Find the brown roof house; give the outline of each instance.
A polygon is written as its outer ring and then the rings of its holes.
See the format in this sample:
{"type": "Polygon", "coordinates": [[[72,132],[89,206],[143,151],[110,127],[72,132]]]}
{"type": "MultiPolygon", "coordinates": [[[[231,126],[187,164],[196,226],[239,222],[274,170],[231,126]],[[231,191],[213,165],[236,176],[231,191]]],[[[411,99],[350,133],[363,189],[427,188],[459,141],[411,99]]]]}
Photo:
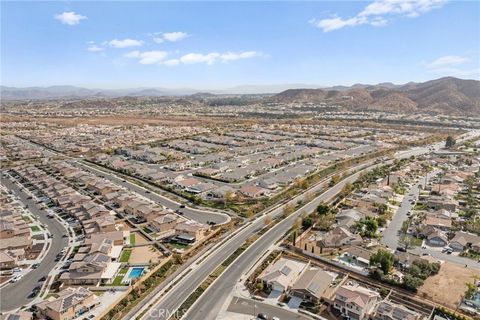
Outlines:
{"type": "Polygon", "coordinates": [[[321,269],[315,268],[311,268],[307,267],[305,271],[302,272],[299,278],[295,281],[291,287],[290,292],[291,295],[298,297],[304,300],[319,303],[325,291],[330,285],[335,277],[321,269]]]}
{"type": "Polygon", "coordinates": [[[324,234],[318,244],[319,247],[328,248],[336,248],[344,246],[361,245],[363,241],[360,235],[354,234],[348,230],[342,227],[337,227],[332,230],[324,234]]]}
{"type": "Polygon", "coordinates": [[[50,297],[43,301],[36,304],[36,316],[41,319],[45,318],[55,320],[64,320],[73,319],[87,312],[96,306],[99,302],[96,295],[86,288],[81,287],[77,288],[73,288],[69,287],[61,291],[58,298],[50,297]]]}
{"type": "Polygon", "coordinates": [[[333,307],[341,312],[341,314],[349,317],[354,320],[361,320],[368,319],[369,315],[373,312],[376,304],[380,296],[378,292],[368,289],[357,284],[347,284],[338,288],[335,294],[334,304],[333,307]]]}
{"type": "Polygon", "coordinates": [[[290,286],[297,280],[300,274],[304,271],[308,264],[292,259],[282,257],[274,263],[269,265],[261,274],[258,278],[262,282],[273,291],[283,292],[287,291],[290,286]]]}

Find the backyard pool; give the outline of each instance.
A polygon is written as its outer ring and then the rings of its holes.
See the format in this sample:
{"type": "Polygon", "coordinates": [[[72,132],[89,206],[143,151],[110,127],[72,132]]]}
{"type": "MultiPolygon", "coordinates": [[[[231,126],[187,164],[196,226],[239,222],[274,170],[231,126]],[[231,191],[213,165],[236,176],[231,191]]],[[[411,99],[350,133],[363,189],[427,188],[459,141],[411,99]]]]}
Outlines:
{"type": "Polygon", "coordinates": [[[124,279],[127,280],[135,279],[141,277],[143,273],[145,268],[143,267],[132,267],[127,274],[124,279]]]}

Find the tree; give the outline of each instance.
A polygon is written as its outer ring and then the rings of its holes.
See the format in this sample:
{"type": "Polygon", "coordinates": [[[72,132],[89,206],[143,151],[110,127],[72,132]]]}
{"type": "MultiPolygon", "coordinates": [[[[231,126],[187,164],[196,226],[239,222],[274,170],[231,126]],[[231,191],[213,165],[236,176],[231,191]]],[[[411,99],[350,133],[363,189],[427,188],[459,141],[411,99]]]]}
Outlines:
{"type": "Polygon", "coordinates": [[[469,283],[466,283],[467,287],[467,290],[465,292],[465,298],[467,299],[471,299],[474,295],[476,292],[477,287],[476,287],[475,283],[467,282],[469,283]]]}
{"type": "Polygon", "coordinates": [[[412,247],[412,237],[405,234],[404,234],[400,236],[399,240],[399,244],[406,249],[408,249],[412,247]]]}
{"type": "Polygon", "coordinates": [[[313,227],[314,222],[312,218],[313,217],[308,216],[308,217],[303,218],[302,222],[302,226],[304,230],[305,230],[311,227],[312,225],[313,227]]]}
{"type": "Polygon", "coordinates": [[[336,175],[332,176],[331,181],[330,179],[329,186],[331,187],[337,184],[340,180],[340,176],[338,174],[334,174],[336,175]]]}
{"type": "Polygon", "coordinates": [[[179,254],[175,253],[173,256],[173,260],[175,264],[182,264],[183,262],[182,256],[179,254]]]}
{"type": "Polygon", "coordinates": [[[283,212],[285,216],[287,216],[294,212],[295,208],[293,204],[289,203],[285,204],[284,207],[283,212]]]}
{"type": "Polygon", "coordinates": [[[371,256],[370,261],[370,265],[372,266],[379,267],[383,272],[383,274],[387,275],[390,271],[390,270],[393,266],[395,261],[395,257],[392,253],[388,251],[383,249],[379,249],[376,253],[371,256]]]}
{"type": "Polygon", "coordinates": [[[259,282],[255,285],[256,289],[256,290],[261,291],[264,289],[264,285],[263,282],[259,282]]]}
{"type": "Polygon", "coordinates": [[[386,214],[388,211],[388,205],[386,204],[376,204],[376,207],[379,214],[382,215],[386,214]]]}
{"type": "Polygon", "coordinates": [[[321,202],[317,207],[317,209],[316,210],[319,215],[324,216],[331,212],[330,211],[330,206],[323,202],[321,202]]]}
{"type": "Polygon", "coordinates": [[[246,211],[245,214],[245,216],[248,218],[252,218],[250,217],[254,216],[255,213],[253,209],[249,207],[246,211]]]}
{"type": "Polygon", "coordinates": [[[449,135],[446,139],[445,146],[447,148],[453,148],[453,146],[454,146],[456,142],[453,137],[449,135]]]}
{"type": "Polygon", "coordinates": [[[357,230],[359,230],[362,234],[364,236],[371,238],[375,236],[377,232],[378,228],[378,223],[376,219],[371,217],[366,217],[358,222],[357,226],[357,230]]]}
{"type": "Polygon", "coordinates": [[[419,286],[423,285],[423,280],[420,278],[418,278],[408,274],[406,274],[403,279],[403,285],[404,285],[406,289],[413,291],[417,291],[416,290],[419,286]]]}
{"type": "Polygon", "coordinates": [[[224,202],[224,206],[227,206],[227,203],[229,203],[233,200],[234,196],[234,193],[232,191],[228,191],[225,193],[224,202]]]}
{"type": "Polygon", "coordinates": [[[354,188],[352,184],[353,183],[347,182],[342,189],[340,193],[341,198],[342,197],[345,197],[352,192],[354,188]]]}

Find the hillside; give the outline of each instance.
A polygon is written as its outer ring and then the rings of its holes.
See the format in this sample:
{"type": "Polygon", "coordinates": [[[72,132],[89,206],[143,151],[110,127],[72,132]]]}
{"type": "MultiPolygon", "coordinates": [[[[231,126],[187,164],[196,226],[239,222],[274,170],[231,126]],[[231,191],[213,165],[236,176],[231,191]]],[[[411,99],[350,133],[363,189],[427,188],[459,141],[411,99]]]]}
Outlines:
{"type": "Polygon", "coordinates": [[[447,77],[422,83],[411,83],[401,86],[396,86],[389,84],[382,84],[370,86],[361,86],[357,85],[339,90],[317,89],[290,89],[282,92],[272,97],[272,101],[285,103],[298,102],[303,103],[307,102],[337,104],[353,110],[372,110],[402,112],[425,112],[442,113],[456,115],[471,114],[480,115],[480,81],[472,80],[464,80],[451,77],[447,77]]]}

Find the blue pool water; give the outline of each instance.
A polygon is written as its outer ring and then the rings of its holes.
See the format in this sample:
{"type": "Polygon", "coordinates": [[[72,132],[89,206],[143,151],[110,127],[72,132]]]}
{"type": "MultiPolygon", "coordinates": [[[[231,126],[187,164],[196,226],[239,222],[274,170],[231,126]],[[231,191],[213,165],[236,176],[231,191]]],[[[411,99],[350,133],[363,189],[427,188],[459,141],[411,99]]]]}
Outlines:
{"type": "Polygon", "coordinates": [[[128,275],[128,278],[131,279],[135,279],[141,277],[143,273],[144,269],[143,267],[133,267],[130,271],[128,275]]]}

